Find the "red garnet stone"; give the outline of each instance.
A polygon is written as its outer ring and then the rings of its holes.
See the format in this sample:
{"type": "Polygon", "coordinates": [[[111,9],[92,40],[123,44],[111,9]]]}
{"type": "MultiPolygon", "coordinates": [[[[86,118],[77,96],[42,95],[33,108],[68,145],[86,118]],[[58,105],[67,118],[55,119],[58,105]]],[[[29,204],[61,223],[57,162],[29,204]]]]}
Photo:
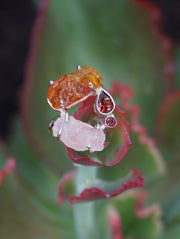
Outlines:
{"type": "Polygon", "coordinates": [[[99,94],[97,102],[97,108],[99,112],[99,113],[103,114],[107,114],[111,113],[114,109],[114,103],[112,98],[105,90],[101,90],[101,92],[99,94]]]}
{"type": "Polygon", "coordinates": [[[108,117],[105,119],[105,123],[107,127],[112,128],[116,126],[117,122],[115,118],[111,116],[109,117],[108,117]]]}

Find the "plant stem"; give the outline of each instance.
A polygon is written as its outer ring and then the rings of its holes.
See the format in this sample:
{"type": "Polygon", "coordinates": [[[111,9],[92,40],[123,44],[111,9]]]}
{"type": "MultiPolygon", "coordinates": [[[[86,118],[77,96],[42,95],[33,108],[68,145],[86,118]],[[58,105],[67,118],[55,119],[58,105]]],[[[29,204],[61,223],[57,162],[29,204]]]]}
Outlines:
{"type": "MultiPolygon", "coordinates": [[[[96,238],[95,231],[95,224],[96,226],[95,217],[95,213],[94,202],[86,202],[88,203],[83,203],[75,204],[74,207],[74,223],[76,228],[77,238],[80,239],[94,239],[96,238]]],[[[78,196],[87,186],[87,183],[92,180],[96,179],[96,174],[97,168],[95,167],[89,166],[77,166],[76,183],[75,181],[76,187],[76,192],[78,196]]]]}

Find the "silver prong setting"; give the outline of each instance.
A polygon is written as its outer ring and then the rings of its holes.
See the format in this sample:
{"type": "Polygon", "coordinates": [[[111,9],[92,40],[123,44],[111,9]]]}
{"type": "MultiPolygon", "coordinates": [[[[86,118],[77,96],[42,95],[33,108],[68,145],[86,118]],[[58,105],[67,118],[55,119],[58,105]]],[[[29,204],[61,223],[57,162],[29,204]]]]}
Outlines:
{"type": "Polygon", "coordinates": [[[60,138],[62,132],[62,129],[61,127],[57,135],[57,139],[61,139],[60,138]]]}
{"type": "Polygon", "coordinates": [[[97,124],[96,127],[97,130],[100,130],[100,126],[101,128],[100,124],[97,124]]]}
{"type": "Polygon", "coordinates": [[[77,70],[81,70],[81,65],[78,65],[77,68],[77,70]]]}
{"type": "Polygon", "coordinates": [[[89,82],[89,84],[88,84],[91,89],[95,92],[96,92],[96,90],[93,84],[91,83],[93,82],[89,82]]]}
{"type": "Polygon", "coordinates": [[[105,119],[105,126],[108,128],[112,128],[116,127],[117,123],[117,121],[114,115],[115,114],[111,114],[107,115],[107,117],[105,119]],[[109,122],[107,121],[110,120],[109,122]]]}
{"type": "Polygon", "coordinates": [[[65,122],[67,123],[69,120],[69,116],[68,112],[65,112],[65,122]]]}
{"type": "Polygon", "coordinates": [[[63,110],[65,109],[64,102],[61,98],[60,103],[60,105],[63,110]]]}
{"type": "Polygon", "coordinates": [[[48,126],[50,133],[52,133],[52,129],[54,125],[54,120],[51,120],[48,125],[48,126]]]}

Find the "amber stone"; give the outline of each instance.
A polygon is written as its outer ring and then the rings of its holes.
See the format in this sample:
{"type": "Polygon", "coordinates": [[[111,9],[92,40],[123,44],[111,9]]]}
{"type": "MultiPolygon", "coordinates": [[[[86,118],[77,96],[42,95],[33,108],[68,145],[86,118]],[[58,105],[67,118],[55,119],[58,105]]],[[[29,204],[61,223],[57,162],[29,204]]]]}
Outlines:
{"type": "Polygon", "coordinates": [[[114,109],[115,105],[114,107],[114,103],[112,97],[103,89],[102,89],[99,94],[97,100],[97,108],[100,114],[107,114],[111,113],[114,109]]]}
{"type": "Polygon", "coordinates": [[[94,94],[94,90],[89,86],[90,81],[96,90],[99,86],[101,86],[103,80],[99,73],[94,69],[90,67],[84,66],[82,66],[72,73],[63,76],[59,79],[51,84],[50,83],[49,89],[47,95],[48,102],[53,109],[58,110],[62,108],[60,102],[63,101],[63,104],[66,110],[70,108],[74,105],[81,101],[89,96],[94,94]]]}

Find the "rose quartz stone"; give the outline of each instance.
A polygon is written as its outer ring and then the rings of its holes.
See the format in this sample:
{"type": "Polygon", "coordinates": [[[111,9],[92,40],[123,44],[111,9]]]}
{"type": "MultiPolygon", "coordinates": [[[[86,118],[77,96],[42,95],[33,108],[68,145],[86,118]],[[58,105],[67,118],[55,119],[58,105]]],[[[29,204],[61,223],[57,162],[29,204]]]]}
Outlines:
{"type": "Polygon", "coordinates": [[[52,127],[52,132],[53,136],[58,138],[61,141],[68,147],[73,149],[77,151],[84,151],[88,150],[92,153],[96,151],[102,151],[104,148],[105,137],[105,133],[100,128],[99,130],[90,125],[79,120],[76,120],[73,116],[69,116],[67,123],[65,120],[65,116],[63,113],[54,123],[52,127]],[[61,132],[60,134],[58,133],[61,132]]]}

